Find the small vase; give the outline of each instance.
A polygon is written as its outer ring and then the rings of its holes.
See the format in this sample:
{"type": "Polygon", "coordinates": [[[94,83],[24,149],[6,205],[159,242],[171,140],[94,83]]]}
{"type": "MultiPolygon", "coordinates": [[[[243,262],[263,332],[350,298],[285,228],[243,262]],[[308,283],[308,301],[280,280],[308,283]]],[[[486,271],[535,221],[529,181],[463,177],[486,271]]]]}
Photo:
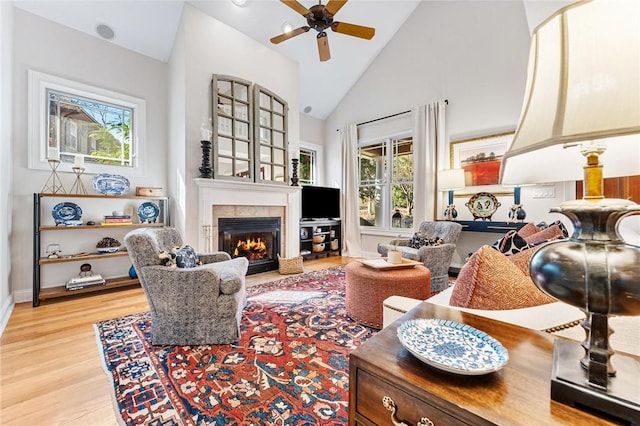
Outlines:
{"type": "Polygon", "coordinates": [[[137,277],[137,273],[133,265],[132,265],[129,270],[128,274],[131,279],[136,279],[137,277]]]}
{"type": "Polygon", "coordinates": [[[387,253],[387,259],[388,263],[393,264],[401,264],[402,262],[402,252],[398,250],[389,250],[387,253]]]}

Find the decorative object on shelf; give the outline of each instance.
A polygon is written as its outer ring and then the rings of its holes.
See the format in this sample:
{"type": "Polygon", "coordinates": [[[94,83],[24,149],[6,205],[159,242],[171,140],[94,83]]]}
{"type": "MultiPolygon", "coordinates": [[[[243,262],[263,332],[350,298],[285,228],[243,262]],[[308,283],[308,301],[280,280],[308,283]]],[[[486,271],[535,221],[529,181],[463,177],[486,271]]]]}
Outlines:
{"type": "Polygon", "coordinates": [[[84,173],[85,169],[80,167],[75,167],[75,166],[71,168],[76,177],[75,181],[71,188],[70,193],[73,194],[81,194],[86,195],[87,191],[81,179],[81,175],[84,173]]]}
{"type": "Polygon", "coordinates": [[[154,196],[159,197],[163,195],[163,188],[161,187],[136,187],[136,196],[154,196]]]}
{"type": "Polygon", "coordinates": [[[104,195],[119,196],[127,193],[130,188],[130,181],[125,177],[120,175],[103,173],[93,177],[92,181],[94,190],[104,195]]]}
{"type": "Polygon", "coordinates": [[[80,266],[80,272],[77,277],[70,278],[66,284],[66,290],[76,290],[84,288],[89,287],[100,285],[106,285],[106,280],[99,274],[94,274],[92,270],[92,265],[88,263],[85,263],[80,266]]]}
{"type": "Polygon", "coordinates": [[[475,220],[480,219],[487,221],[491,221],[491,218],[501,204],[493,194],[486,192],[480,192],[473,195],[465,205],[469,209],[475,220]]]}
{"type": "Polygon", "coordinates": [[[536,285],[549,295],[583,310],[588,317],[583,324],[587,338],[580,344],[559,339],[555,341],[550,397],[555,401],[604,413],[610,417],[632,423],[637,421],[640,410],[640,361],[622,354],[615,353],[609,342],[609,316],[640,314],[640,247],[625,243],[618,231],[618,225],[624,217],[640,214],[640,206],[629,200],[604,198],[603,178],[636,175],[640,169],[640,100],[638,96],[640,49],[637,18],[640,14],[640,2],[624,2],[580,1],[562,9],[535,30],[532,39],[526,95],[516,136],[503,161],[501,179],[504,184],[542,183],[580,180],[584,176],[584,199],[564,202],[550,211],[564,214],[571,220],[574,230],[570,239],[545,244],[534,253],[530,261],[532,278],[536,285]],[[624,55],[611,53],[612,42],[618,51],[628,52],[624,55]],[[597,28],[602,37],[593,37],[590,28],[597,28]],[[599,161],[602,153],[607,163],[605,168],[599,161]]]}
{"type": "Polygon", "coordinates": [[[299,160],[298,158],[294,158],[290,161],[292,161],[292,169],[291,186],[298,186],[299,182],[298,173],[298,166],[299,160]]]}
{"type": "Polygon", "coordinates": [[[99,253],[114,253],[120,250],[121,244],[118,240],[111,237],[104,237],[97,243],[96,248],[99,253]]]}
{"type": "Polygon", "coordinates": [[[131,279],[136,279],[138,278],[137,271],[136,271],[134,266],[132,264],[131,267],[129,269],[128,274],[131,279]]]}
{"type": "Polygon", "coordinates": [[[437,172],[437,181],[438,191],[448,191],[448,205],[446,208],[444,213],[445,219],[451,221],[456,219],[458,214],[453,203],[454,190],[463,189],[465,186],[465,173],[464,169],[450,169],[437,172]]]}
{"type": "Polygon", "coordinates": [[[512,223],[523,222],[526,217],[526,213],[522,206],[520,199],[520,195],[521,189],[518,185],[514,189],[514,205],[511,206],[509,213],[509,218],[508,223],[512,223]]]}
{"type": "Polygon", "coordinates": [[[47,245],[46,253],[47,257],[48,258],[52,259],[61,257],[61,253],[62,251],[60,246],[61,245],[53,243],[55,244],[51,244],[47,245]]]}
{"type": "Polygon", "coordinates": [[[199,168],[200,174],[199,178],[213,178],[213,170],[211,162],[211,147],[212,149],[211,137],[213,132],[212,127],[212,121],[210,117],[208,120],[203,120],[201,127],[201,138],[202,160],[201,167],[199,168]]]}
{"type": "Polygon", "coordinates": [[[59,167],[60,163],[60,159],[53,159],[49,158],[48,163],[52,171],[41,191],[43,193],[60,194],[64,194],[67,192],[64,188],[57,172],[57,168],[59,167]]]}
{"type": "Polygon", "coordinates": [[[323,243],[325,240],[326,235],[324,234],[315,234],[312,239],[314,243],[323,243]]]}
{"type": "Polygon", "coordinates": [[[82,210],[77,204],[70,202],[62,202],[55,205],[52,210],[52,215],[57,226],[58,225],[75,225],[75,223],[70,221],[79,221],[82,216],[82,210]]]}
{"type": "Polygon", "coordinates": [[[199,169],[200,173],[200,178],[213,178],[213,169],[211,164],[211,160],[210,156],[211,152],[211,146],[212,146],[211,142],[206,140],[201,140],[202,158],[202,163],[199,169]]]}
{"type": "Polygon", "coordinates": [[[339,248],[339,240],[337,239],[332,239],[330,245],[331,250],[338,250],[339,248]]]}
{"type": "Polygon", "coordinates": [[[305,240],[309,238],[309,230],[308,228],[302,227],[300,231],[300,238],[303,240],[305,240]]]}
{"type": "Polygon", "coordinates": [[[405,321],[401,324],[397,331],[398,338],[402,345],[419,360],[431,366],[446,372],[464,375],[483,375],[500,370],[508,361],[508,352],[501,343],[484,332],[468,325],[449,320],[422,318],[405,321]]]}
{"type": "Polygon", "coordinates": [[[312,246],[312,252],[316,253],[324,251],[325,247],[325,243],[321,243],[317,244],[315,242],[312,246]]]}
{"type": "Polygon", "coordinates": [[[155,203],[150,201],[146,201],[139,206],[137,212],[139,219],[141,223],[155,223],[160,213],[159,206],[155,203]]]}

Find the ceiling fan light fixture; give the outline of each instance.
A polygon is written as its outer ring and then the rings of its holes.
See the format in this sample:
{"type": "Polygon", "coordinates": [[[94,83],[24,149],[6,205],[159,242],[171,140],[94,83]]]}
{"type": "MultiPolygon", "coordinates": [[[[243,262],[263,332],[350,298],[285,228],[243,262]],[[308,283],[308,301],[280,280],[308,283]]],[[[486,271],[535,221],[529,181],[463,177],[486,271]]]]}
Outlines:
{"type": "Polygon", "coordinates": [[[248,0],[231,0],[231,1],[234,5],[239,7],[243,7],[247,5],[248,0]]]}
{"type": "Polygon", "coordinates": [[[293,28],[292,24],[287,21],[284,21],[281,27],[281,31],[284,33],[290,33],[293,29],[293,28]]]}

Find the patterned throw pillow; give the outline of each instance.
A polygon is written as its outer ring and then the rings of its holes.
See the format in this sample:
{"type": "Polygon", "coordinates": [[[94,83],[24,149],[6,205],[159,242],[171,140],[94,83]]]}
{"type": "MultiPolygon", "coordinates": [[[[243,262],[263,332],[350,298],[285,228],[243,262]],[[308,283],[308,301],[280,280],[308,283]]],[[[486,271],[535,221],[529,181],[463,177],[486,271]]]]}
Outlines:
{"type": "Polygon", "coordinates": [[[532,280],[521,271],[508,257],[485,245],[473,254],[469,260],[461,269],[451,295],[450,304],[459,307],[490,310],[501,310],[522,308],[550,303],[556,300],[548,296],[536,287],[532,280]]]}
{"type": "Polygon", "coordinates": [[[439,245],[443,243],[443,239],[437,237],[432,239],[420,233],[415,233],[409,242],[409,246],[415,249],[418,249],[423,246],[435,246],[439,245]]]}
{"type": "Polygon", "coordinates": [[[490,246],[501,253],[507,255],[511,255],[522,251],[531,248],[527,240],[519,235],[516,230],[510,230],[501,238],[490,246]]]}
{"type": "Polygon", "coordinates": [[[160,255],[164,265],[168,265],[172,266],[174,262],[178,268],[192,268],[196,266],[200,263],[196,253],[194,249],[189,245],[185,245],[182,247],[175,247],[172,251],[166,252],[162,252],[160,255]]]}

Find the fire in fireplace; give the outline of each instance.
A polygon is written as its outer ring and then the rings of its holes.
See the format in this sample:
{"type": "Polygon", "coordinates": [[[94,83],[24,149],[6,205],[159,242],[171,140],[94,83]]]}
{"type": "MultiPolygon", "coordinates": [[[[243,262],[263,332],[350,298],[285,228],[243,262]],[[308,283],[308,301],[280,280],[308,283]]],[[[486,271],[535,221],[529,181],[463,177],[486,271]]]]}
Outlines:
{"type": "Polygon", "coordinates": [[[219,233],[218,242],[219,250],[229,253],[232,258],[245,257],[249,260],[248,274],[253,274],[278,269],[277,255],[280,250],[281,217],[263,217],[259,218],[249,217],[236,217],[234,218],[218,218],[219,233]]]}

